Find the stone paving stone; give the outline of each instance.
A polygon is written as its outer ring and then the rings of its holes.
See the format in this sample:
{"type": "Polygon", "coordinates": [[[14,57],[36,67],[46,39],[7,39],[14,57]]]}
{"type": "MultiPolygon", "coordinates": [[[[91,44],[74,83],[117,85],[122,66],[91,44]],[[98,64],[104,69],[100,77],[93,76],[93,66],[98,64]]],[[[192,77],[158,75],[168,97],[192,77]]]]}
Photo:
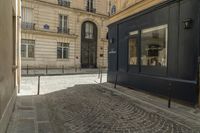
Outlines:
{"type": "Polygon", "coordinates": [[[43,96],[37,96],[35,97],[34,98],[34,103],[35,101],[34,105],[35,103],[36,113],[36,120],[39,121],[49,121],[47,108],[44,102],[43,96]]]}
{"type": "Polygon", "coordinates": [[[53,133],[50,123],[38,123],[38,133],[53,133]]]}
{"type": "Polygon", "coordinates": [[[32,97],[30,96],[21,96],[23,97],[18,97],[18,99],[20,102],[21,106],[33,106],[32,97]]]}
{"type": "Polygon", "coordinates": [[[14,133],[35,133],[35,131],[34,120],[28,119],[22,119],[18,121],[17,120],[15,131],[14,133]]]}
{"type": "Polygon", "coordinates": [[[17,110],[18,116],[20,119],[34,119],[35,117],[35,112],[32,110],[17,110]]]}
{"type": "Polygon", "coordinates": [[[168,119],[168,116],[166,114],[165,116],[158,114],[156,109],[143,108],[144,104],[135,104],[135,101],[118,93],[106,89],[98,85],[76,85],[76,86],[60,91],[45,95],[48,108],[49,117],[54,129],[56,133],[110,133],[108,132],[117,133],[122,133],[126,132],[135,133],[150,133],[163,132],[178,133],[176,132],[185,133],[196,133],[200,132],[192,129],[190,124],[177,122],[176,120],[168,119]]]}

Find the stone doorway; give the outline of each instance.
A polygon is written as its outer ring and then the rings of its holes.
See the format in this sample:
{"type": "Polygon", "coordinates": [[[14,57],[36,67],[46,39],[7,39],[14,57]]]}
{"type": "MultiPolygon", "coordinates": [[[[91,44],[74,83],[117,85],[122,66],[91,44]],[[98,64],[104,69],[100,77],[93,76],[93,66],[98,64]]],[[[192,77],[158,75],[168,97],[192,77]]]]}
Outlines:
{"type": "Polygon", "coordinates": [[[92,23],[94,22],[87,21],[82,24],[81,39],[81,67],[84,68],[96,68],[97,66],[97,28],[96,24],[92,23]]]}

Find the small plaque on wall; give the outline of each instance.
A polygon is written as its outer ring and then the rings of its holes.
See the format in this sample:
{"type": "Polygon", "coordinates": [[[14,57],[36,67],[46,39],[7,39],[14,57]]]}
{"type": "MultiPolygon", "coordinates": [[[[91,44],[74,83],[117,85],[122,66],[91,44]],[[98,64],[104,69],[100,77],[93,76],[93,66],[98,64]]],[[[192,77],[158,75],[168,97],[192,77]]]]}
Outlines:
{"type": "Polygon", "coordinates": [[[49,25],[45,24],[44,27],[44,29],[50,30],[48,29],[50,28],[49,25]]]}
{"type": "Polygon", "coordinates": [[[100,57],[103,57],[104,55],[105,54],[100,54],[100,57]]]}

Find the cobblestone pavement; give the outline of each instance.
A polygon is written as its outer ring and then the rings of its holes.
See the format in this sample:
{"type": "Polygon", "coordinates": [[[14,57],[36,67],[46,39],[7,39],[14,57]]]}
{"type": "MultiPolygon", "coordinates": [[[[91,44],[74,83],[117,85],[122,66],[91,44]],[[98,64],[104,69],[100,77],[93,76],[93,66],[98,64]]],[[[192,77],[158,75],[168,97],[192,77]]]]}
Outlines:
{"type": "Polygon", "coordinates": [[[52,93],[45,95],[48,109],[49,118],[52,124],[55,133],[165,133],[187,133],[200,132],[200,130],[195,129],[194,131],[190,124],[191,123],[180,122],[176,121],[176,116],[169,118],[168,114],[164,113],[166,115],[160,115],[157,109],[152,107],[148,109],[145,104],[139,103],[131,99],[113,91],[104,88],[98,85],[76,85],[76,86],[60,91],[52,93]]]}

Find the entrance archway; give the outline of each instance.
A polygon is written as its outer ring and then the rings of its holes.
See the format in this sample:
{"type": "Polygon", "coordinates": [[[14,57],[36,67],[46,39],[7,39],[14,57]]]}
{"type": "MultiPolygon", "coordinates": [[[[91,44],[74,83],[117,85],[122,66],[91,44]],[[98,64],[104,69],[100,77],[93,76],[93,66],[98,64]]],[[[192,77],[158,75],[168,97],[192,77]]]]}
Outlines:
{"type": "Polygon", "coordinates": [[[84,68],[96,68],[97,66],[97,27],[95,23],[88,21],[87,21],[82,24],[81,37],[81,67],[84,68]]]}

